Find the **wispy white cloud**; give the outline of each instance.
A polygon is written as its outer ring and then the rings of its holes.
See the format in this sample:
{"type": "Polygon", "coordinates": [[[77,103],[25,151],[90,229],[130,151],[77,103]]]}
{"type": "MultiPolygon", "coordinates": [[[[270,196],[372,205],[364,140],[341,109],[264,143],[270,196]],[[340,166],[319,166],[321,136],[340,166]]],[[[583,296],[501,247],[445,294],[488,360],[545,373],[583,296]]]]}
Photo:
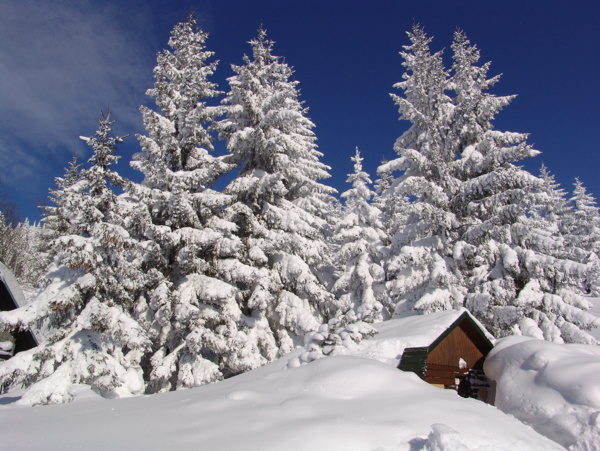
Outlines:
{"type": "Polygon", "coordinates": [[[35,177],[49,165],[55,166],[60,170],[70,158],[69,154],[81,151],[83,145],[77,136],[93,133],[97,126],[96,117],[109,106],[118,122],[118,130],[128,133],[139,131],[141,126],[139,106],[145,100],[144,91],[153,84],[152,74],[157,46],[165,47],[157,41],[156,29],[158,22],[151,9],[140,10],[130,6],[118,6],[110,2],[47,0],[21,0],[0,3],[0,135],[0,161],[2,166],[13,168],[2,177],[5,184],[14,186],[23,182],[23,175],[27,176],[30,184],[46,183],[48,177],[35,177]]]}

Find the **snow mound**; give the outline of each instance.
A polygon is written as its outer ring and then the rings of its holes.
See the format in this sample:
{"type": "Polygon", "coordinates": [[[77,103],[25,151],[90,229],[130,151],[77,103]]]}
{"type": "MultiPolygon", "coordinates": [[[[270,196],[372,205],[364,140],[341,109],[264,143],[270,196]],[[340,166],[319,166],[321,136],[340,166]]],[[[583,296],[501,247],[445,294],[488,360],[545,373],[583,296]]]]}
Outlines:
{"type": "Polygon", "coordinates": [[[454,392],[429,386],[417,377],[376,361],[352,356],[339,356],[320,359],[308,365],[284,371],[288,358],[219,383],[192,389],[143,397],[110,400],[87,397],[69,404],[27,408],[10,405],[0,407],[0,432],[4,448],[23,451],[45,449],[76,450],[138,449],[151,450],[175,449],[179,451],[203,449],[243,450],[353,450],[386,449],[443,451],[470,450],[550,450],[562,448],[511,417],[479,401],[461,398],[454,392]]]}
{"type": "Polygon", "coordinates": [[[600,357],[600,347],[591,345],[569,344],[558,344],[530,338],[513,336],[502,339],[487,357],[484,368],[488,377],[496,381],[496,406],[504,412],[511,414],[553,440],[572,450],[600,450],[600,357]]]}

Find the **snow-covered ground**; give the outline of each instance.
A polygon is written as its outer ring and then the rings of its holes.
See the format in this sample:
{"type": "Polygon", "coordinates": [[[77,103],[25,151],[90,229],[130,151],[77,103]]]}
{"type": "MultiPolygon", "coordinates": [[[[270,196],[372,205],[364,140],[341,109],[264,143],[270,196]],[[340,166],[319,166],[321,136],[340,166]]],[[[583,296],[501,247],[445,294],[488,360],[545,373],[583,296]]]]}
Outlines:
{"type": "MultiPolygon", "coordinates": [[[[415,344],[448,321],[452,313],[440,313],[433,316],[428,326],[419,318],[389,321],[378,325],[379,334],[340,355],[319,359],[307,365],[292,368],[287,364],[302,351],[297,351],[267,366],[213,385],[157,395],[111,400],[101,399],[83,387],[73,403],[40,407],[15,406],[15,393],[0,396],[0,448],[14,450],[61,449],[112,450],[133,449],[156,450],[175,449],[179,451],[196,449],[245,450],[370,450],[374,449],[427,450],[544,450],[563,449],[560,445],[541,435],[515,418],[477,400],[460,398],[455,392],[430,386],[411,373],[405,373],[395,368],[404,346],[415,344]]],[[[528,391],[530,386],[524,385],[517,390],[528,391]]],[[[532,383],[522,378],[524,384],[532,383]]]]}
{"type": "Polygon", "coordinates": [[[300,368],[284,369],[287,359],[219,383],[194,389],[143,397],[109,400],[83,396],[71,404],[36,407],[3,406],[0,410],[0,434],[3,448],[13,450],[61,449],[112,450],[135,449],[154,450],[175,449],[179,451],[203,449],[240,450],[370,450],[375,449],[436,450],[550,450],[562,448],[508,415],[479,401],[461,398],[454,392],[431,387],[415,376],[374,360],[350,356],[323,358],[300,368]]]}

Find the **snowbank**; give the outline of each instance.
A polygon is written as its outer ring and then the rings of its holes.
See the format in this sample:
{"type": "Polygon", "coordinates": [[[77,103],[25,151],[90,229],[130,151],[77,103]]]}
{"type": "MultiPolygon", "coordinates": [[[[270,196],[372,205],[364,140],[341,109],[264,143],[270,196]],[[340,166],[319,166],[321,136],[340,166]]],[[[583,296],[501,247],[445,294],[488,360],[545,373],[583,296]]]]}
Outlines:
{"type": "Polygon", "coordinates": [[[0,434],[3,448],[15,450],[62,449],[110,450],[133,449],[155,450],[174,449],[180,451],[201,449],[244,450],[358,450],[381,449],[420,450],[549,450],[562,448],[513,418],[479,401],[461,398],[454,392],[429,386],[417,377],[376,361],[351,356],[339,356],[321,359],[299,368],[284,370],[286,359],[213,385],[152,396],[111,400],[85,397],[70,404],[39,407],[17,407],[13,405],[0,407],[0,434]]]}
{"type": "Polygon", "coordinates": [[[484,369],[488,377],[496,381],[496,407],[530,425],[540,433],[573,450],[600,450],[600,347],[588,345],[570,344],[557,344],[525,337],[508,337],[501,340],[488,356],[484,365],[484,369]]]}

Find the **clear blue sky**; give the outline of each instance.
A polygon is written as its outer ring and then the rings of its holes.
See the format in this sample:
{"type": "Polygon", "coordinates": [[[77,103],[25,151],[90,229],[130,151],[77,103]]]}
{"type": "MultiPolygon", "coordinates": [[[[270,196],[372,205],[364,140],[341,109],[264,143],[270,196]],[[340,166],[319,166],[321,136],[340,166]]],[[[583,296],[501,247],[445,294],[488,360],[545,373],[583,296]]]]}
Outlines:
{"type": "Polygon", "coordinates": [[[90,149],[77,137],[94,134],[101,109],[111,108],[117,132],[130,135],[119,148],[123,163],[118,170],[124,175],[139,181],[139,174],[127,168],[132,154],[140,148],[134,135],[143,132],[139,104],[153,102],[143,93],[152,86],[156,52],[166,47],[170,29],[193,9],[203,29],[211,33],[206,47],[214,51],[220,63],[215,80],[222,90],[227,90],[226,78],[232,75],[230,63],[240,64],[261,22],[276,43],[275,52],[293,66],[312,120],[325,163],[332,166],[330,184],[343,192],[347,173],[352,172],[350,157],[357,145],[365,158],[365,167],[375,179],[375,170],[382,159],[394,157],[393,142],[409,125],[399,120],[397,110],[388,96],[404,71],[398,53],[408,42],[406,32],[417,21],[434,37],[433,50],[445,49],[449,59],[452,33],[460,27],[481,50],[482,62],[492,60],[490,75],[505,74],[493,92],[499,95],[518,94],[518,98],[495,120],[496,129],[530,133],[530,141],[543,155],[524,164],[536,175],[542,160],[569,192],[577,175],[591,192],[600,196],[598,132],[600,128],[600,2],[585,0],[558,1],[498,0],[441,1],[425,0],[302,0],[215,0],[211,1],[57,0],[0,0],[0,180],[7,197],[18,205],[20,216],[38,220],[37,199],[44,198],[75,152],[87,161],[90,149]]]}

